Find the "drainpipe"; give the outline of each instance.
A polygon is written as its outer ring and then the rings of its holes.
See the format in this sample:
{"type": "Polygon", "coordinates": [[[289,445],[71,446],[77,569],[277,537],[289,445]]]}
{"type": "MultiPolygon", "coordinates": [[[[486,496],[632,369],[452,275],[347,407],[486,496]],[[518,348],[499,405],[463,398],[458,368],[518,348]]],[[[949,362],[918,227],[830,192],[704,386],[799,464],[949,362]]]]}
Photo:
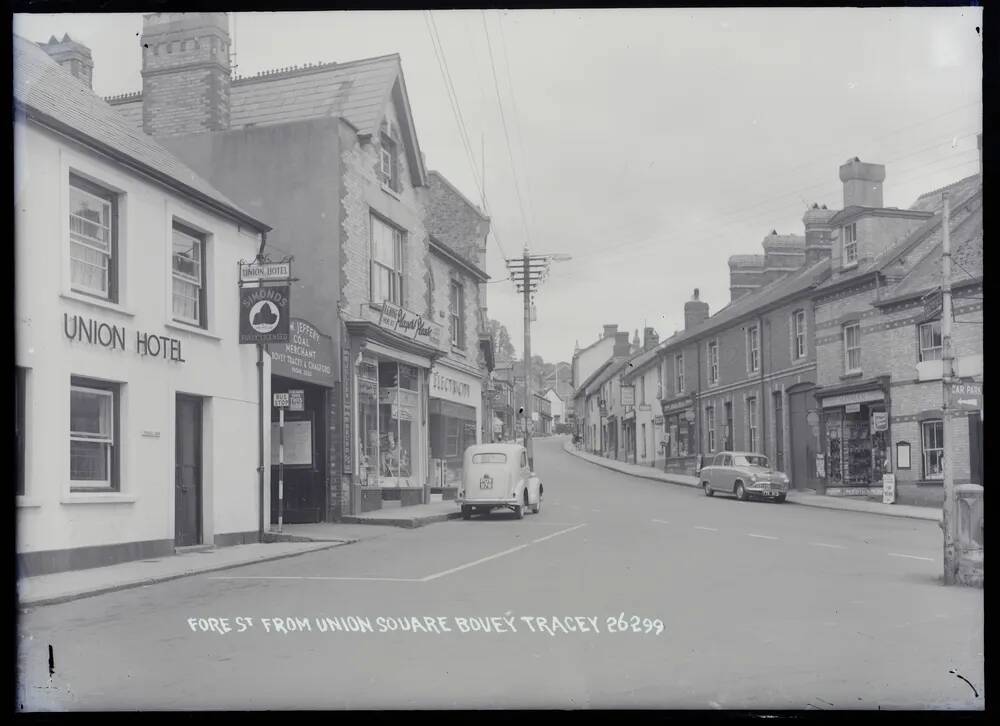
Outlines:
{"type": "MultiPolygon", "coordinates": [[[[263,357],[264,345],[257,343],[258,404],[258,465],[257,469],[259,489],[259,542],[264,542],[264,513],[265,491],[264,474],[265,470],[264,463],[264,369],[263,357]]],[[[260,245],[257,255],[258,260],[262,259],[266,243],[266,232],[262,232],[260,245]]]]}
{"type": "Polygon", "coordinates": [[[702,373],[700,352],[701,350],[700,341],[696,341],[697,361],[697,366],[698,374],[696,380],[697,381],[695,394],[693,399],[695,410],[695,415],[697,430],[698,452],[699,461],[703,458],[703,449],[701,419],[701,405],[702,373]]]}
{"type": "MultiPolygon", "coordinates": [[[[759,343],[761,360],[760,361],[760,392],[761,399],[759,407],[760,417],[761,443],[762,453],[767,454],[767,445],[766,408],[769,403],[766,393],[765,380],[764,348],[763,344],[764,328],[764,319],[761,314],[758,318],[758,327],[760,339],[759,343]]],[[[769,344],[768,349],[770,354],[770,336],[768,335],[769,344]]],[[[770,321],[768,320],[768,328],[770,328],[770,321]]]]}

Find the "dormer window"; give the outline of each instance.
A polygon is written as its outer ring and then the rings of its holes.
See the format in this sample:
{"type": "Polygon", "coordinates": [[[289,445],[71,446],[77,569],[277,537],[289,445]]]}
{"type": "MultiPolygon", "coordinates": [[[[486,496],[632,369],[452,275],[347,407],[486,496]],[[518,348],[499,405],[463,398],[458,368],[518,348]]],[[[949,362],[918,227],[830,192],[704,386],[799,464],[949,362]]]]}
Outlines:
{"type": "Polygon", "coordinates": [[[856,223],[852,223],[842,228],[842,234],[844,254],[844,264],[850,264],[854,263],[858,260],[857,245],[857,236],[856,223]]]}

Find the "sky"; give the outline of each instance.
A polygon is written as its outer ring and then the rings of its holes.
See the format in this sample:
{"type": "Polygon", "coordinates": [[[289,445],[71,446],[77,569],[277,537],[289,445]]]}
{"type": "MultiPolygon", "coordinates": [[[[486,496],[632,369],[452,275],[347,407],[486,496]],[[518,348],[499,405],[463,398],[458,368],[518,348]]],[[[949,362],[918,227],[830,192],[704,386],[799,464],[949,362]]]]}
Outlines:
{"type": "MultiPolygon", "coordinates": [[[[536,319],[531,326],[532,352],[548,361],[569,360],[577,343],[583,348],[599,339],[603,324],[616,323],[622,331],[654,327],[662,339],[683,327],[683,304],[696,286],[713,313],[729,303],[729,255],[762,253],[761,242],[768,233],[803,234],[802,213],[815,202],[835,209],[843,206],[838,167],[851,157],[885,165],[884,205],[906,208],[921,194],[980,171],[976,135],[982,130],[982,8],[928,8],[536,10],[477,10],[233,13],[230,21],[238,75],[313,62],[344,61],[398,52],[420,143],[428,168],[441,172],[475,202],[484,201],[492,222],[487,258],[489,315],[506,325],[520,355],[523,337],[522,300],[506,277],[505,260],[523,253],[571,255],[570,261],[555,262],[535,299],[536,319]]],[[[15,15],[14,32],[38,42],[64,33],[92,48],[95,91],[104,96],[140,90],[139,14],[15,15]]]]}

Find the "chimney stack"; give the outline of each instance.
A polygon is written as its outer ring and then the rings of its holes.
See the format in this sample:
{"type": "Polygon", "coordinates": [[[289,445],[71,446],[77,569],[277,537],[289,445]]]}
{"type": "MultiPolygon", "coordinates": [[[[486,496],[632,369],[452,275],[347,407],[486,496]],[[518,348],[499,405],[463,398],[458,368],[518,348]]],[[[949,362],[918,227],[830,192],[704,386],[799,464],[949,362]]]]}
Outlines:
{"type": "Polygon", "coordinates": [[[643,336],[643,343],[642,347],[643,351],[648,351],[655,347],[659,344],[659,337],[654,328],[645,326],[643,336]]]}
{"type": "Polygon", "coordinates": [[[228,27],[228,14],[224,12],[186,13],[178,12],[144,13],[141,42],[142,54],[142,68],[143,130],[148,134],[160,136],[176,136],[228,129],[230,125],[231,45],[228,27]]]}
{"type": "Polygon", "coordinates": [[[803,217],[805,232],[805,265],[813,265],[821,259],[830,257],[832,248],[832,227],[828,222],[836,215],[836,210],[828,210],[825,204],[821,207],[814,203],[812,207],[807,209],[803,217]]]}
{"type": "Polygon", "coordinates": [[[93,62],[90,48],[70,38],[69,34],[64,34],[61,41],[52,35],[47,43],[37,43],[41,48],[62,67],[92,90],[93,62]]]}
{"type": "Polygon", "coordinates": [[[885,169],[884,165],[861,162],[857,156],[844,163],[839,170],[839,176],[843,184],[843,208],[857,206],[871,208],[882,208],[883,204],[882,182],[885,178],[885,169]]]}
{"type": "Polygon", "coordinates": [[[618,326],[617,324],[605,324],[603,327],[603,333],[602,338],[616,337],[618,326]]]}
{"type": "Polygon", "coordinates": [[[709,317],[709,305],[705,302],[699,300],[699,289],[695,287],[692,300],[685,303],[684,308],[685,330],[691,329],[701,323],[709,317]]]}
{"type": "Polygon", "coordinates": [[[613,357],[621,357],[628,358],[631,354],[631,346],[628,331],[614,333],[615,342],[613,350],[613,357]]]}

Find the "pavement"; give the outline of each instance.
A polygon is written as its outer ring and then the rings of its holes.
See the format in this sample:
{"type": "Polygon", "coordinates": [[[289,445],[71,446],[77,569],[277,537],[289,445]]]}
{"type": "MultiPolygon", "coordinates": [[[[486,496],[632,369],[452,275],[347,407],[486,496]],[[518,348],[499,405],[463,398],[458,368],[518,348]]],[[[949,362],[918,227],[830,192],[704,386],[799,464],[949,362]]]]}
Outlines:
{"type": "MultiPolygon", "coordinates": [[[[845,511],[863,512],[888,516],[912,518],[939,522],[943,519],[940,506],[936,508],[901,504],[886,504],[865,498],[827,496],[800,490],[789,490],[787,497],[787,502],[806,506],[845,511]]],[[[656,468],[628,463],[606,458],[578,450],[567,440],[563,445],[564,450],[569,453],[592,463],[622,473],[651,480],[699,488],[701,482],[697,477],[663,472],[656,468]]]]}
{"type": "Polygon", "coordinates": [[[706,497],[694,487],[672,486],[599,467],[565,453],[560,441],[535,443],[535,464],[546,488],[541,512],[516,520],[509,512],[415,528],[345,525],[365,537],[350,544],[40,607],[22,606],[18,613],[17,699],[21,711],[78,710],[636,708],[809,710],[984,709],[984,590],[942,585],[941,532],[934,522],[845,510],[834,516],[820,509],[706,497]]]}

